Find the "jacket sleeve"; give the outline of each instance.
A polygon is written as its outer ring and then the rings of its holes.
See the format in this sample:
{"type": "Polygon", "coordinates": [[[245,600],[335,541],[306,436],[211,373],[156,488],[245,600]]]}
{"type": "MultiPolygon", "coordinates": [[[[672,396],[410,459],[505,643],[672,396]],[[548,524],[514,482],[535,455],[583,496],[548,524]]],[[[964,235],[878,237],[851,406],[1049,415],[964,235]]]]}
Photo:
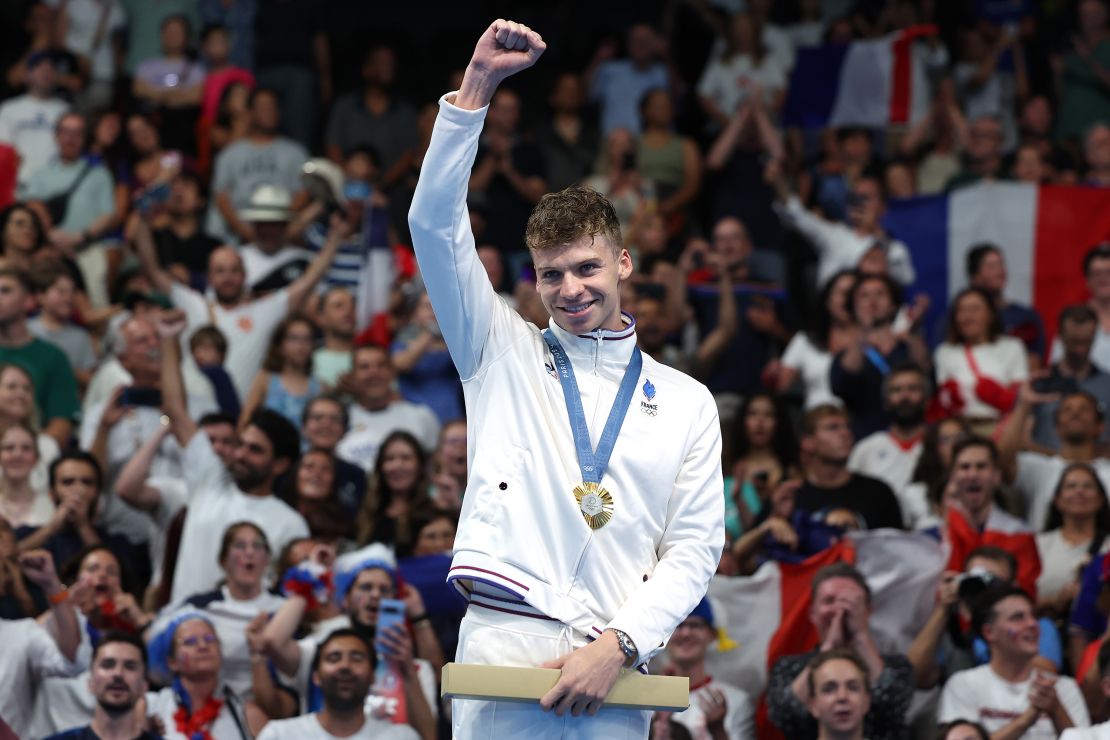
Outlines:
{"type": "Polygon", "coordinates": [[[714,403],[703,388],[706,398],[699,417],[701,424],[691,425],[688,451],[670,497],[666,528],[657,547],[659,559],[650,578],[637,586],[607,626],[629,634],[639,652],[638,661],[643,664],[660,651],[673,632],[705,595],[710,580],[717,568],[724,544],[724,488],[720,462],[721,448],[720,426],[714,403]]]}
{"type": "Polygon", "coordinates": [[[409,214],[409,224],[418,263],[439,325],[461,378],[468,379],[478,372],[497,306],[505,306],[498,298],[477,256],[467,208],[468,185],[487,108],[470,111],[453,106],[445,97],[440,100],[440,108],[409,214]]]}

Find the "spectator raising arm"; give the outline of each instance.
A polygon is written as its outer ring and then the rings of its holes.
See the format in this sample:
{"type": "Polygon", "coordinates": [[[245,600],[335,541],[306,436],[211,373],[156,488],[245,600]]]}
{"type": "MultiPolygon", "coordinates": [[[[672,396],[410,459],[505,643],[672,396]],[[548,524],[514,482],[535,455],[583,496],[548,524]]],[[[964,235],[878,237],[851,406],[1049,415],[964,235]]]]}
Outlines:
{"type": "Polygon", "coordinates": [[[170,429],[182,448],[186,448],[198,430],[197,425],[190,415],[187,407],[186,396],[181,370],[180,344],[179,337],[186,327],[187,321],[183,312],[179,310],[171,310],[161,314],[155,321],[158,333],[162,340],[162,384],[163,410],[170,422],[170,429]]]}
{"type": "Polygon", "coordinates": [[[115,492],[125,502],[142,511],[153,512],[161,502],[161,491],[145,483],[150,476],[151,466],[165,438],[171,431],[171,427],[164,423],[158,431],[147,439],[121,469],[115,483],[115,492]]]}
{"type": "Polygon", "coordinates": [[[150,226],[146,219],[137,211],[129,218],[125,231],[125,236],[135,249],[141,268],[158,290],[168,295],[172,289],[174,279],[170,273],[162,267],[158,259],[150,226]]]}
{"type": "Polygon", "coordinates": [[[327,272],[335,258],[342,243],[350,236],[351,230],[347,221],[340,213],[333,213],[330,220],[328,235],[324,246],[308,266],[304,273],[288,287],[288,292],[289,311],[297,311],[308,296],[327,272]]]}
{"type": "Polygon", "coordinates": [[[81,641],[81,632],[74,607],[70,602],[68,593],[59,580],[51,554],[45,550],[31,550],[21,554],[19,558],[20,564],[26,577],[41,588],[51,604],[50,618],[53,622],[53,635],[58,648],[68,662],[75,662],[81,641]]]}

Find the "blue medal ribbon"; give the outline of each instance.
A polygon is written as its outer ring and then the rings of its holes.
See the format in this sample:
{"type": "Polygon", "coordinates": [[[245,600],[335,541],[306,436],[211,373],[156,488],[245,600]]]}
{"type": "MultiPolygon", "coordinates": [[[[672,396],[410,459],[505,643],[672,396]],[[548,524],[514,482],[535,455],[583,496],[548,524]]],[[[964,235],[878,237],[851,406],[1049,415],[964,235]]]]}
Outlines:
{"type": "Polygon", "coordinates": [[[600,437],[596,451],[592,447],[580,393],[570,361],[565,351],[552,331],[548,328],[543,335],[553,355],[558,377],[562,387],[576,449],[577,457],[583,481],[589,483],[600,483],[606,469],[637,384],[642,368],[642,356],[639,348],[635,346],[607,420],[600,437]]]}
{"type": "Polygon", "coordinates": [[[866,356],[873,366],[879,371],[881,375],[885,376],[890,373],[890,366],[880,352],[875,347],[868,345],[864,351],[866,356]]]}

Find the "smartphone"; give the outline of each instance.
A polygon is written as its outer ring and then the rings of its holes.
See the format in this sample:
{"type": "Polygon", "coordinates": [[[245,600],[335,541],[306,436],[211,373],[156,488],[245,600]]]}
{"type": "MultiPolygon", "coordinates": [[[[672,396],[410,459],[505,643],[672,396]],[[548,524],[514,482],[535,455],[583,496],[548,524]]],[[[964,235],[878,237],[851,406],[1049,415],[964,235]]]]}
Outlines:
{"type": "Polygon", "coordinates": [[[155,208],[165,204],[169,198],[171,191],[171,185],[167,182],[162,182],[146,188],[136,197],[134,203],[135,207],[141,214],[146,215],[150,214],[155,208]]]}
{"type": "MultiPolygon", "coordinates": [[[[376,634],[380,636],[387,630],[395,625],[405,625],[405,602],[397,599],[382,599],[379,604],[376,628],[376,634]]],[[[378,643],[378,650],[385,652],[379,641],[378,643]]]]}
{"type": "Polygon", "coordinates": [[[119,398],[120,405],[129,406],[161,407],[162,403],[162,395],[160,390],[155,388],[145,388],[132,386],[124,389],[119,398]]]}

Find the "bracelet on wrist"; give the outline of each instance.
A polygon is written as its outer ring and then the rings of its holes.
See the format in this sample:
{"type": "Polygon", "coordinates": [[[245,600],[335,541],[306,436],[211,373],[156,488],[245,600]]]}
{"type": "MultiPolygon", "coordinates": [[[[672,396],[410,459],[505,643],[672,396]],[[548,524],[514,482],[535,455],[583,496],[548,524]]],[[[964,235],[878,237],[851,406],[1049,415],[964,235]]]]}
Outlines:
{"type": "Polygon", "coordinates": [[[430,616],[425,612],[413,617],[411,617],[409,621],[414,625],[420,622],[426,621],[430,621],[430,616]]]}
{"type": "Polygon", "coordinates": [[[70,593],[68,588],[63,588],[63,589],[47,597],[50,605],[55,606],[60,605],[69,599],[70,593]]]}

